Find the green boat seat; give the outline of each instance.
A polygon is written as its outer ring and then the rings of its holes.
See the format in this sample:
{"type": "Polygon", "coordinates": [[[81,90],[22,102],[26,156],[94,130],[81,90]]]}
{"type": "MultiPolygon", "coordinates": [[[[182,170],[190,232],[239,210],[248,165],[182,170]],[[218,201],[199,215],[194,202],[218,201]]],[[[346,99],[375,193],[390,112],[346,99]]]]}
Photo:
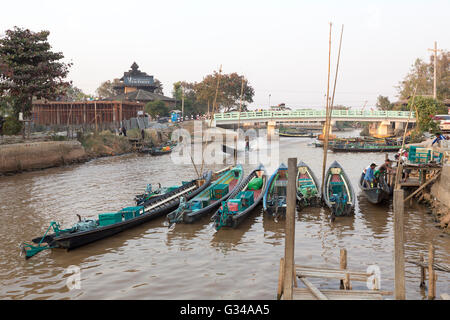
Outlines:
{"type": "Polygon", "coordinates": [[[113,224],[118,223],[122,221],[122,213],[120,212],[117,212],[113,213],[105,213],[99,214],[99,226],[107,226],[113,224]]]}

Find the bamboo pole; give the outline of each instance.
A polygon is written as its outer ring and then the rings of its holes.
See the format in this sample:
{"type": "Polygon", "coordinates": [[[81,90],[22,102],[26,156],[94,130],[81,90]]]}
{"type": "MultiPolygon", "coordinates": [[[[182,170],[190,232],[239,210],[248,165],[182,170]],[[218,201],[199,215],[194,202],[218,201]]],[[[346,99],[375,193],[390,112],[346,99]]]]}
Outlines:
{"type": "Polygon", "coordinates": [[[338,74],[340,58],[341,48],[344,25],[342,25],[340,39],[338,53],[337,64],[334,82],[334,84],[332,96],[330,111],[329,110],[330,116],[330,122],[331,124],[332,110],[333,112],[334,102],[335,92],[338,74]]]}
{"type": "MultiPolygon", "coordinates": [[[[244,86],[244,77],[242,77],[241,89],[240,102],[239,112],[238,119],[237,134],[238,134],[237,138],[239,138],[240,120],[242,109],[243,98],[244,86]]],[[[235,146],[234,161],[234,165],[236,165],[237,161],[237,142],[236,140],[235,146]]]]}
{"type": "Polygon", "coordinates": [[[295,271],[294,264],[295,231],[295,219],[296,197],[296,184],[297,158],[288,158],[288,174],[287,197],[287,202],[285,228],[285,255],[284,290],[283,296],[285,300],[292,300],[293,290],[293,276],[295,271]]]}
{"type": "Polygon", "coordinates": [[[324,193],[324,188],[325,170],[327,157],[328,145],[328,121],[329,115],[328,117],[329,109],[329,88],[330,74],[331,52],[331,39],[332,23],[330,22],[329,40],[328,73],[327,87],[326,104],[326,111],[325,132],[325,139],[323,148],[324,152],[323,160],[322,175],[322,183],[321,187],[322,191],[322,197],[324,193]]]}
{"type": "Polygon", "coordinates": [[[394,248],[395,270],[395,300],[406,300],[405,289],[405,272],[404,249],[404,200],[403,202],[404,194],[404,189],[395,189],[394,192],[394,248]]]}
{"type": "MultiPolygon", "coordinates": [[[[417,84],[414,90],[413,96],[411,104],[409,116],[406,124],[403,136],[402,145],[400,150],[402,151],[404,148],[406,136],[407,131],[409,123],[412,113],[412,109],[414,105],[415,95],[416,97],[417,84]]],[[[402,155],[400,154],[397,168],[396,177],[396,183],[394,187],[396,189],[402,188],[400,187],[398,176],[403,173],[400,170],[400,165],[402,162],[402,155]]]]}

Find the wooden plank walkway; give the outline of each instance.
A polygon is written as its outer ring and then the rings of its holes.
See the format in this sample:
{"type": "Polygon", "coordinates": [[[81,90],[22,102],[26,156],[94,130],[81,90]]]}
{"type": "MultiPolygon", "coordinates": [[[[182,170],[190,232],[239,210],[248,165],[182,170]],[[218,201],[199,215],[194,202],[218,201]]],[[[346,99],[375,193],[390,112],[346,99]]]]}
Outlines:
{"type": "MultiPolygon", "coordinates": [[[[383,300],[382,295],[376,291],[356,290],[334,290],[322,289],[321,293],[330,300],[383,300]]],[[[319,300],[309,289],[305,288],[293,288],[293,300],[319,300]]]]}
{"type": "Polygon", "coordinates": [[[392,295],[392,292],[380,291],[380,286],[379,279],[376,274],[369,274],[366,272],[347,270],[347,253],[346,249],[340,249],[340,268],[338,269],[297,265],[294,260],[295,234],[295,227],[296,185],[295,180],[297,169],[297,158],[288,158],[288,172],[287,195],[285,250],[284,258],[280,258],[280,265],[278,281],[277,299],[290,300],[382,300],[384,295],[392,295]],[[320,289],[306,278],[316,278],[335,279],[340,281],[340,285],[340,290],[324,289],[320,289]],[[368,286],[370,290],[352,290],[351,281],[357,281],[372,284],[368,286]],[[307,287],[305,288],[298,288],[297,277],[307,287]]]}

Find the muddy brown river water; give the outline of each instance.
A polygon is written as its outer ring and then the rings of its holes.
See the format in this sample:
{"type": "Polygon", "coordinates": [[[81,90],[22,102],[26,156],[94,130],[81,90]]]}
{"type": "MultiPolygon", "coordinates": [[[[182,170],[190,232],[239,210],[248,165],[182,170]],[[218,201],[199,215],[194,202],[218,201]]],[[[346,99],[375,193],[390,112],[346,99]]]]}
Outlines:
{"type": "MultiPolygon", "coordinates": [[[[0,177],[0,233],[2,241],[0,248],[0,299],[276,299],[279,263],[284,254],[284,219],[277,223],[257,210],[235,230],[225,229],[216,232],[210,225],[208,217],[194,224],[179,224],[169,231],[165,218],[160,218],[114,236],[69,252],[59,249],[45,251],[28,260],[20,256],[19,244],[43,234],[51,221],[58,221],[65,228],[77,221],[76,214],[93,217],[102,212],[113,212],[123,207],[133,205],[134,195],[143,191],[147,183],[160,183],[170,186],[195,177],[195,172],[190,164],[172,166],[169,155],[157,157],[131,154],[93,160],[88,163],[0,177]],[[69,289],[67,282],[73,274],[65,272],[71,265],[79,268],[80,288],[69,289]]],[[[296,220],[295,259],[298,264],[335,268],[339,266],[339,249],[346,248],[348,252],[348,269],[365,271],[371,265],[377,265],[381,272],[381,289],[394,291],[393,218],[392,202],[382,206],[375,206],[368,203],[357,184],[361,170],[371,162],[382,163],[386,155],[378,153],[354,154],[348,153],[336,154],[328,152],[328,165],[334,160],[339,161],[351,179],[358,198],[354,217],[338,218],[331,223],[326,209],[308,209],[298,214],[296,220]]],[[[434,219],[423,206],[415,204],[405,208],[405,260],[418,260],[421,252],[426,258],[429,243],[433,242],[436,249],[436,262],[450,265],[450,237],[437,228],[434,219]]],[[[287,163],[288,157],[295,157],[309,164],[317,176],[321,177],[322,149],[307,145],[313,139],[281,138],[280,143],[280,161],[287,163]]],[[[406,299],[424,299],[427,294],[419,288],[420,271],[417,266],[406,262],[406,299]]],[[[450,274],[437,271],[437,295],[450,292],[450,274]]],[[[339,284],[335,280],[321,281],[312,280],[322,288],[338,288],[339,284]]],[[[353,282],[353,289],[365,289],[365,283],[353,282]]],[[[255,166],[244,165],[246,174],[255,166]]]]}

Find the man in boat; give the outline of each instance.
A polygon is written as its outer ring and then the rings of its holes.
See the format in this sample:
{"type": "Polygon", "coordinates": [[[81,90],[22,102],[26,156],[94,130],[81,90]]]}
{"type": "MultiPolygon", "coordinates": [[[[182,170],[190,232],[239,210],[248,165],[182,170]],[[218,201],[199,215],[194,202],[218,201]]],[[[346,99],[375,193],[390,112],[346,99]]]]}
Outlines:
{"type": "Polygon", "coordinates": [[[374,176],[374,183],[375,185],[379,183],[380,181],[380,177],[386,173],[386,166],[385,168],[382,164],[376,171],[375,169],[374,176]]]}
{"type": "Polygon", "coordinates": [[[392,167],[392,163],[390,159],[385,159],[384,165],[383,163],[379,168],[379,170],[382,169],[386,172],[389,173],[393,171],[392,167]]]}
{"type": "Polygon", "coordinates": [[[442,140],[446,140],[446,137],[440,133],[438,132],[436,132],[436,138],[433,140],[432,145],[432,146],[437,142],[438,142],[438,146],[439,146],[439,142],[442,140]]]}
{"type": "Polygon", "coordinates": [[[376,167],[376,163],[372,163],[366,170],[364,178],[364,182],[366,186],[371,187],[373,187],[375,177],[374,175],[374,171],[376,167]]]}

